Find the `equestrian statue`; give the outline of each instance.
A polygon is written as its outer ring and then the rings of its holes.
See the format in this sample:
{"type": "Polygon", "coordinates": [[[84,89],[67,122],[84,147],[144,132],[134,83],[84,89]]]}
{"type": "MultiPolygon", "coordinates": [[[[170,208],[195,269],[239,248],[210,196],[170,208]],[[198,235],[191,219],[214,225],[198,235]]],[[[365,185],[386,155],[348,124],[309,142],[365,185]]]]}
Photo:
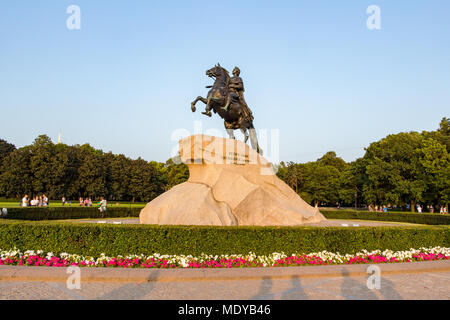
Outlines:
{"type": "Polygon", "coordinates": [[[230,78],[228,71],[218,64],[205,72],[207,76],[215,79],[214,84],[205,88],[211,88],[208,93],[206,98],[199,96],[191,103],[191,109],[193,113],[197,110],[195,106],[198,101],[202,101],[206,106],[205,111],[201,113],[211,117],[212,115],[211,110],[218,114],[224,121],[225,127],[230,139],[235,139],[234,130],[240,129],[245,137],[245,143],[250,136],[251,147],[262,155],[262,151],[258,144],[256,132],[253,125],[253,115],[244,98],[244,87],[239,68],[235,67],[233,70],[233,77],[230,78]]]}

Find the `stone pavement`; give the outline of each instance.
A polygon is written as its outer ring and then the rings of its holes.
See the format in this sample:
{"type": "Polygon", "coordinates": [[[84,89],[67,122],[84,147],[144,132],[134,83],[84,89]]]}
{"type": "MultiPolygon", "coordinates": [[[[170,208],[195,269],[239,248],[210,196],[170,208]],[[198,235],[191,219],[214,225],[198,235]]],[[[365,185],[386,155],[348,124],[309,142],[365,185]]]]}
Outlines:
{"type": "Polygon", "coordinates": [[[367,273],[367,265],[352,265],[251,269],[200,269],[152,270],[107,268],[81,268],[81,289],[68,289],[66,283],[68,275],[65,268],[27,267],[18,267],[4,266],[0,267],[0,299],[66,299],[70,300],[99,299],[139,299],[218,300],[253,299],[257,300],[290,299],[300,300],[309,299],[367,299],[371,300],[386,299],[392,300],[413,299],[433,299],[446,300],[450,299],[450,261],[436,261],[432,262],[389,264],[379,264],[381,280],[379,289],[368,289],[367,280],[371,274],[367,273]]]}

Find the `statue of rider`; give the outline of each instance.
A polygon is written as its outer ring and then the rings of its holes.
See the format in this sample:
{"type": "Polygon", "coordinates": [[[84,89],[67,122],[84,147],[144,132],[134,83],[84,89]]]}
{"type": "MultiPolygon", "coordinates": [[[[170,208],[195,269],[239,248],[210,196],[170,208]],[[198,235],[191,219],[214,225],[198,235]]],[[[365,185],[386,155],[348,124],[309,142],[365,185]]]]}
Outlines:
{"type": "Polygon", "coordinates": [[[253,118],[252,113],[249,108],[244,98],[244,87],[242,78],[240,76],[240,70],[237,66],[232,70],[233,76],[229,82],[229,91],[227,97],[225,106],[221,108],[227,111],[232,101],[238,101],[242,107],[243,117],[246,118],[253,118]]]}

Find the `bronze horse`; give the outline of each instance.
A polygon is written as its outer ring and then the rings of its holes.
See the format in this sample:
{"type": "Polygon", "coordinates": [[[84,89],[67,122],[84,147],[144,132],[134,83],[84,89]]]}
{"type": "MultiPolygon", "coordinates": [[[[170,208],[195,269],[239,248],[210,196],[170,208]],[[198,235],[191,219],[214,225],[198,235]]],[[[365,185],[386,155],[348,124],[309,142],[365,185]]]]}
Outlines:
{"type": "Polygon", "coordinates": [[[253,117],[244,100],[237,95],[229,95],[230,91],[229,85],[230,83],[230,77],[228,71],[218,64],[205,72],[207,76],[215,79],[213,86],[207,86],[207,88],[211,88],[208,92],[206,99],[200,96],[197,97],[191,104],[192,113],[196,111],[195,105],[198,101],[202,101],[206,106],[206,111],[201,113],[211,116],[210,110],[212,110],[224,119],[224,124],[230,139],[235,139],[234,130],[239,129],[241,130],[245,137],[245,143],[250,136],[251,147],[262,155],[262,151],[259,147],[256,132],[253,125],[253,117]],[[227,103],[227,96],[229,100],[228,108],[224,108],[227,103]]]}

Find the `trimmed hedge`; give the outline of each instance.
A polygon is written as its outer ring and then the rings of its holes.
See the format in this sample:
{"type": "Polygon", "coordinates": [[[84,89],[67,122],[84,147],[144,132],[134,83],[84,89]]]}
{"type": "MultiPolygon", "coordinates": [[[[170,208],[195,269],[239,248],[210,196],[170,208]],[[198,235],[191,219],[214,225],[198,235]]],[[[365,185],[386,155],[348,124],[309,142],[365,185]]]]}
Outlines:
{"type": "MultiPolygon", "coordinates": [[[[23,220],[31,220],[35,221],[44,220],[54,220],[77,219],[82,219],[101,218],[101,214],[97,207],[58,207],[54,208],[50,207],[45,208],[41,207],[31,207],[26,208],[9,208],[6,219],[23,220]]],[[[139,217],[139,214],[142,208],[128,207],[108,207],[104,215],[105,218],[132,217],[139,217]]]]}
{"type": "Polygon", "coordinates": [[[143,254],[149,255],[154,253],[196,255],[203,253],[210,254],[246,254],[251,251],[259,255],[269,254],[282,251],[289,255],[295,252],[311,253],[325,250],[342,253],[354,253],[363,249],[372,250],[376,249],[407,250],[414,248],[439,246],[450,247],[450,228],[445,226],[391,227],[360,227],[356,228],[336,227],[228,227],[182,226],[125,225],[78,223],[14,221],[0,220],[0,249],[16,248],[23,250],[42,250],[57,253],[65,252],[98,257],[102,253],[109,255],[143,254]]]}
{"type": "Polygon", "coordinates": [[[427,213],[405,213],[401,212],[387,213],[377,212],[361,211],[339,210],[320,210],[327,219],[341,219],[352,220],[356,219],[361,220],[384,221],[400,222],[420,224],[433,225],[450,225],[450,215],[435,214],[427,213]]]}

